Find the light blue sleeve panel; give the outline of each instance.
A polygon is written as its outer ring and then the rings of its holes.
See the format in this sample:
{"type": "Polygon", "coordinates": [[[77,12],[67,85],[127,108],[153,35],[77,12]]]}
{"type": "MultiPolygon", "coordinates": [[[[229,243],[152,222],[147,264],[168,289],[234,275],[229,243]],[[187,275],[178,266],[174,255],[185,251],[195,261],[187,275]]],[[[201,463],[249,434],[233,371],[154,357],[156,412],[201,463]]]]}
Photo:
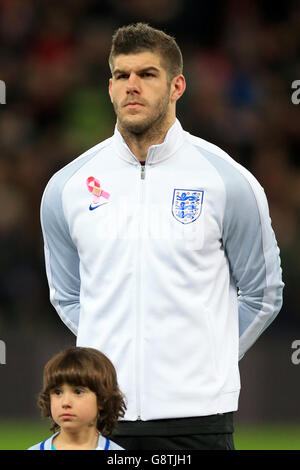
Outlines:
{"type": "Polygon", "coordinates": [[[28,448],[27,450],[40,450],[40,443],[38,444],[36,444],[28,448]]]}
{"type": "Polygon", "coordinates": [[[65,218],[62,201],[62,195],[64,187],[68,180],[88,161],[96,155],[97,151],[78,158],[58,172],[51,178],[44,192],[41,204],[41,223],[44,242],[44,251],[45,255],[46,271],[50,292],[50,301],[65,324],[75,335],[77,334],[80,310],[80,289],[79,258],[77,250],[71,238],[68,225],[65,218]]]}
{"type": "Polygon", "coordinates": [[[239,357],[241,358],[276,317],[282,307],[282,293],[284,285],[282,279],[279,251],[272,227],[267,200],[263,189],[256,179],[245,168],[228,158],[200,149],[203,156],[212,164],[224,183],[226,199],[223,226],[222,243],[228,259],[232,277],[237,287],[238,293],[239,317],[239,357]]]}

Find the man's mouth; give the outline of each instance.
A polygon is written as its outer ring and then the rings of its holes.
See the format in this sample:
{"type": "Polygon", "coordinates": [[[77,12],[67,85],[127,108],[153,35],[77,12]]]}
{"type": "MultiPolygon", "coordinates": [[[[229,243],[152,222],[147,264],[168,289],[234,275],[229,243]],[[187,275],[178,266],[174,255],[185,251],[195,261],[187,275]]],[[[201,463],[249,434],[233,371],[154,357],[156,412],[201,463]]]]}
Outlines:
{"type": "Polygon", "coordinates": [[[125,107],[130,107],[143,106],[141,103],[137,102],[131,102],[126,104],[125,103],[125,107]]]}

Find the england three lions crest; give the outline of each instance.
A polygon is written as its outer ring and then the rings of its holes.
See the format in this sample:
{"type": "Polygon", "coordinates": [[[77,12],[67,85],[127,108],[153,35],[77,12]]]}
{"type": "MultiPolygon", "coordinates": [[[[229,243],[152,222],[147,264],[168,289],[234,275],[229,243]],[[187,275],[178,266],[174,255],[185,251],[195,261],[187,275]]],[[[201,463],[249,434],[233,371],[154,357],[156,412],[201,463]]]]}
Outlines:
{"type": "Polygon", "coordinates": [[[204,190],[178,189],[174,189],[172,205],[172,213],[176,220],[184,224],[188,224],[193,222],[198,219],[201,213],[202,209],[204,190]]]}

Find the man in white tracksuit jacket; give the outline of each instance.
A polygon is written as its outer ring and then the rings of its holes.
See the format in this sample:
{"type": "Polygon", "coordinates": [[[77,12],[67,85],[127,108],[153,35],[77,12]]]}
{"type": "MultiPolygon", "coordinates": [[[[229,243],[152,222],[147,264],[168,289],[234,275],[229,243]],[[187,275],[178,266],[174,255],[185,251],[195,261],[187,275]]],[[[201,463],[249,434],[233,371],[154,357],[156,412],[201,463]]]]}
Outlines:
{"type": "Polygon", "coordinates": [[[180,51],[174,39],[146,25],[140,24],[122,28],[114,35],[110,61],[112,75],[109,92],[117,117],[114,135],[86,152],[55,174],[47,185],[42,199],[41,216],[51,301],[63,321],[77,337],[77,345],[98,348],[111,359],[117,370],[120,387],[127,399],[125,422],[120,424],[120,440],[113,439],[126,449],[171,449],[232,448],[232,414],[238,407],[240,384],[238,361],[278,314],[282,303],[282,284],[279,252],[271,224],[266,197],[258,181],[245,169],[218,147],[183,130],[175,112],[176,102],[185,90],[180,51]],[[137,46],[131,39],[138,36],[137,46]]]}

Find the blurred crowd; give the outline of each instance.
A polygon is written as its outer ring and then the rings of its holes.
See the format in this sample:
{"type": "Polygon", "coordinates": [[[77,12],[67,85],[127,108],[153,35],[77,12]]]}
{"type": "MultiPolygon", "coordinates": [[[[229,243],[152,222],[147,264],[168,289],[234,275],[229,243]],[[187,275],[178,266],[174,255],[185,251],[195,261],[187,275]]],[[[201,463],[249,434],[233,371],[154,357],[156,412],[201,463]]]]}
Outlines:
{"type": "Polygon", "coordinates": [[[292,103],[292,82],[300,77],[299,53],[300,39],[300,10],[298,2],[243,1],[141,0],[39,0],[0,0],[0,79],[6,83],[6,104],[0,106],[0,331],[6,328],[36,329],[37,325],[56,325],[58,321],[55,311],[50,304],[45,272],[39,213],[41,197],[46,184],[52,174],[81,153],[112,134],[115,124],[115,118],[107,90],[110,73],[107,61],[113,32],[122,25],[142,21],[164,30],[175,37],[183,53],[187,90],[178,104],[178,118],[186,130],[219,146],[251,171],[263,186],[268,198],[273,226],[279,243],[286,288],[283,308],[273,331],[299,327],[298,282],[300,271],[299,224],[300,194],[300,106],[292,103]]]}

